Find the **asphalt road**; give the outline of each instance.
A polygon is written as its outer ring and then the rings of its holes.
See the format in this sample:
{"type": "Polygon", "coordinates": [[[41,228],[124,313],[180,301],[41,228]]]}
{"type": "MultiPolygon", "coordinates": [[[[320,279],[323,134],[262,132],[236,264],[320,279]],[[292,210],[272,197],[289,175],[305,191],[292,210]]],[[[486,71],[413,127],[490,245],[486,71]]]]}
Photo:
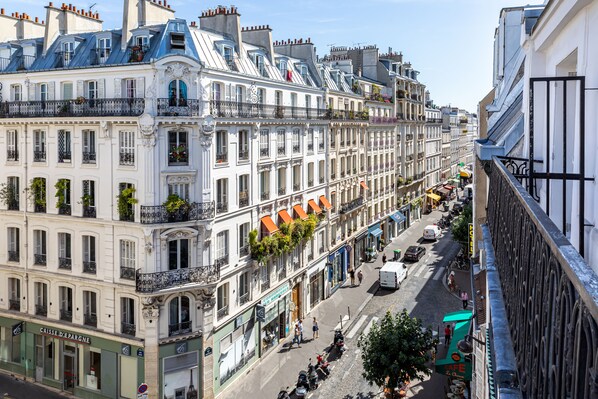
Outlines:
{"type": "Polygon", "coordinates": [[[21,379],[17,379],[5,373],[0,373],[0,398],[4,398],[3,395],[8,394],[7,398],[14,399],[64,399],[65,397],[35,384],[25,382],[21,379]]]}
{"type": "MultiPolygon", "coordinates": [[[[389,260],[393,249],[398,247],[405,251],[408,245],[423,245],[426,249],[426,255],[418,262],[409,264],[408,276],[398,291],[379,290],[356,320],[345,336],[348,349],[338,361],[331,362],[335,366],[329,378],[322,382],[319,388],[308,395],[309,399],[361,399],[378,397],[380,392],[379,387],[369,385],[362,376],[363,370],[360,351],[357,347],[357,339],[364,330],[369,330],[371,324],[381,319],[388,309],[394,313],[406,309],[412,315],[422,320],[424,326],[431,326],[436,330],[441,325],[443,314],[461,309],[461,302],[446,290],[442,283],[448,263],[458,253],[458,244],[454,243],[449,233],[445,231],[443,237],[436,242],[422,242],[421,238],[425,225],[438,219],[439,212],[435,212],[431,215],[425,215],[423,221],[413,226],[386,249],[389,260]]],[[[443,387],[446,380],[444,376],[433,374],[431,378],[411,384],[411,391],[408,396],[420,399],[432,399],[444,397],[443,387]]],[[[444,352],[439,346],[439,353],[444,352]]]]}

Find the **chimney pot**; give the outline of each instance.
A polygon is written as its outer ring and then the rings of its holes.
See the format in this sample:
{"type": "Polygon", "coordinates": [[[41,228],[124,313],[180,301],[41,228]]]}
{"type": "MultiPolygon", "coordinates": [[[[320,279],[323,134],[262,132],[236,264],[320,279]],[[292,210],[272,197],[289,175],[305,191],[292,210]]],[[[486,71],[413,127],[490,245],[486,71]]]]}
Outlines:
{"type": "Polygon", "coordinates": [[[49,7],[53,7],[53,2],[49,2],[49,7]]]}
{"type": "Polygon", "coordinates": [[[35,22],[38,23],[39,23],[39,18],[37,17],[35,17],[35,22]]]}
{"type": "Polygon", "coordinates": [[[3,15],[5,14],[5,9],[3,8],[0,9],[0,14],[3,15]]]}
{"type": "Polygon", "coordinates": [[[171,6],[169,5],[166,6],[168,7],[166,8],[171,9],[171,6]]]}

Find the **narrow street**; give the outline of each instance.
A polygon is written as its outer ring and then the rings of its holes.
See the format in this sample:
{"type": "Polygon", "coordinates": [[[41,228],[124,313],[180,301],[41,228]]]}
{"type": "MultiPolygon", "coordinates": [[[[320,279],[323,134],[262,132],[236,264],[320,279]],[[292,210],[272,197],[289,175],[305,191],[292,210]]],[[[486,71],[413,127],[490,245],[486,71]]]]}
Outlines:
{"type": "Polygon", "coordinates": [[[0,373],[0,398],[13,399],[64,399],[66,396],[61,395],[41,386],[23,381],[3,372],[4,373],[0,373]]]}

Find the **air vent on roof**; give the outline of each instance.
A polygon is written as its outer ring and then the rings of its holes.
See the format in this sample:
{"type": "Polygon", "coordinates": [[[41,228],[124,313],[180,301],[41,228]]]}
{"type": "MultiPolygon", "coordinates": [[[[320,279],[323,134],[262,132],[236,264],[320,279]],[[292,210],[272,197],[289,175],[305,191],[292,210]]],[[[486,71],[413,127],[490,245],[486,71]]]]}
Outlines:
{"type": "Polygon", "coordinates": [[[185,38],[183,33],[176,33],[172,32],[170,36],[171,40],[171,47],[174,48],[181,49],[185,49],[185,38]]]}

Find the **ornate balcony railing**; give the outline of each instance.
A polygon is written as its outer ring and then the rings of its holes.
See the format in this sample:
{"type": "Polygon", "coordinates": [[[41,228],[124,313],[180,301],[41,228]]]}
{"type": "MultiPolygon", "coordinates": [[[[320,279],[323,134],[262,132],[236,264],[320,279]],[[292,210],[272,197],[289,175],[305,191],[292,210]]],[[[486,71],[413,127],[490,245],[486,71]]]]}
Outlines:
{"type": "Polygon", "coordinates": [[[260,156],[264,157],[268,157],[269,155],[269,147],[262,147],[264,148],[260,148],[260,156]]]}
{"type": "Polygon", "coordinates": [[[134,45],[127,48],[126,56],[127,62],[132,63],[143,62],[146,55],[149,51],[149,45],[134,45]]]}
{"type": "Polygon", "coordinates": [[[281,156],[284,156],[286,153],[286,148],[285,146],[281,146],[277,148],[277,154],[281,156]]]}
{"type": "Polygon", "coordinates": [[[96,218],[96,207],[94,206],[88,206],[84,205],[83,208],[83,217],[90,218],[96,218]]]}
{"type": "Polygon", "coordinates": [[[14,198],[8,198],[7,203],[8,210],[14,210],[18,211],[19,209],[19,203],[18,199],[14,198]]]}
{"type": "Polygon", "coordinates": [[[0,118],[20,118],[43,117],[78,117],[101,116],[137,116],[143,113],[145,106],[145,101],[141,98],[118,98],[114,99],[85,99],[63,100],[29,101],[8,101],[0,103],[0,118]]]}
{"type": "Polygon", "coordinates": [[[250,250],[249,249],[249,245],[245,245],[239,248],[239,256],[241,257],[249,255],[250,250]]]}
{"type": "Polygon", "coordinates": [[[260,198],[261,196],[261,200],[264,201],[269,200],[270,196],[269,192],[267,190],[266,192],[262,192],[260,198]]]}
{"type": "Polygon", "coordinates": [[[172,223],[191,221],[205,220],[214,218],[215,206],[214,202],[198,203],[194,202],[189,204],[185,209],[181,208],[174,212],[169,213],[164,205],[148,206],[140,206],[140,224],[147,224],[172,223]]]}
{"type": "Polygon", "coordinates": [[[33,154],[34,156],[33,161],[36,162],[45,162],[46,160],[46,151],[39,150],[35,150],[33,154]]]}
{"type": "Polygon", "coordinates": [[[18,299],[9,299],[9,310],[20,311],[20,300],[18,299]]]}
{"type": "Polygon", "coordinates": [[[135,336],[136,332],[136,325],[134,324],[123,322],[121,322],[121,333],[126,335],[135,336]]]}
{"type": "MultiPolygon", "coordinates": [[[[496,256],[488,262],[489,282],[492,274],[498,272],[501,294],[506,312],[506,323],[509,329],[519,376],[503,382],[521,390],[525,398],[595,398],[598,392],[598,378],[596,373],[598,346],[598,277],[582,258],[570,242],[512,174],[496,158],[485,166],[489,179],[489,187],[487,217],[487,246],[491,244],[496,256]]],[[[493,329],[499,327],[493,312],[493,329]]]]}
{"type": "Polygon", "coordinates": [[[158,116],[183,116],[188,117],[195,116],[199,116],[200,108],[200,101],[196,99],[159,98],[157,101],[157,112],[158,116]]]}
{"type": "Polygon", "coordinates": [[[61,204],[58,208],[58,214],[63,215],[71,215],[71,205],[69,204],[61,204]]]}
{"type": "Polygon", "coordinates": [[[96,162],[96,155],[95,151],[83,151],[82,154],[82,163],[85,164],[95,164],[96,162]]]}
{"type": "Polygon", "coordinates": [[[263,292],[269,289],[270,287],[270,281],[269,279],[267,280],[262,280],[261,283],[261,292],[263,292]]]}
{"type": "Polygon", "coordinates": [[[97,315],[95,314],[85,314],[84,317],[84,324],[88,326],[96,327],[97,325],[97,315]]]}
{"type": "Polygon", "coordinates": [[[227,305],[217,310],[217,318],[220,319],[228,315],[229,311],[229,309],[228,305],[227,305]]]}
{"type": "Polygon", "coordinates": [[[168,326],[169,336],[174,336],[186,334],[191,333],[192,329],[191,326],[191,321],[183,321],[185,322],[171,324],[168,326]]]}
{"type": "Polygon", "coordinates": [[[20,256],[19,251],[11,250],[9,250],[8,253],[8,261],[15,262],[19,262],[20,260],[20,256]]]}
{"type": "Polygon", "coordinates": [[[86,273],[92,274],[96,274],[96,262],[94,261],[83,261],[83,272],[86,273]]]}
{"type": "Polygon", "coordinates": [[[140,293],[151,293],[166,289],[188,284],[209,285],[217,282],[220,275],[220,269],[215,265],[209,265],[200,267],[186,268],[157,272],[149,273],[142,273],[139,269],[136,273],[136,291],[140,293]]]}
{"type": "Polygon", "coordinates": [[[43,305],[36,304],[35,307],[35,315],[40,316],[47,317],[47,306],[43,305]]]}
{"type": "Polygon", "coordinates": [[[19,157],[18,150],[14,149],[10,150],[7,150],[7,161],[18,161],[19,157]]]}
{"type": "Polygon", "coordinates": [[[342,214],[352,211],[363,205],[363,197],[359,197],[349,202],[345,203],[340,206],[339,213],[342,214]]]}
{"type": "Polygon", "coordinates": [[[219,258],[215,260],[215,267],[219,270],[220,268],[229,264],[229,254],[222,256],[219,258]]]}
{"type": "Polygon", "coordinates": [[[34,254],[34,264],[37,265],[46,265],[47,262],[45,254],[34,254]]]}
{"type": "Polygon", "coordinates": [[[249,198],[248,191],[244,190],[246,191],[240,191],[239,194],[239,207],[244,207],[249,205],[249,198]]]}
{"type": "Polygon", "coordinates": [[[250,294],[249,292],[245,292],[245,293],[240,295],[239,298],[239,303],[241,306],[249,302],[250,300],[250,294]]]}
{"type": "Polygon", "coordinates": [[[226,202],[218,202],[216,206],[216,212],[217,214],[224,213],[228,212],[228,203],[226,202]]]}
{"type": "Polygon", "coordinates": [[[372,116],[371,116],[368,121],[372,124],[396,124],[399,120],[395,117],[372,116]]]}
{"type": "Polygon", "coordinates": [[[258,104],[230,101],[222,101],[210,100],[210,106],[211,114],[222,118],[279,119],[324,119],[326,115],[326,111],[322,109],[316,109],[299,107],[258,104]]]}
{"type": "Polygon", "coordinates": [[[120,278],[130,280],[135,280],[136,272],[136,270],[132,267],[121,266],[120,269],[120,278]]]}
{"type": "Polygon", "coordinates": [[[287,270],[285,266],[278,271],[278,279],[279,281],[285,279],[287,275],[287,270]]]}
{"type": "Polygon", "coordinates": [[[119,155],[119,164],[122,165],[131,166],[129,165],[134,165],[135,161],[135,153],[131,151],[132,152],[120,152],[119,155]]]}
{"type": "Polygon", "coordinates": [[[60,312],[60,320],[65,321],[72,322],[72,310],[70,310],[60,309],[59,314],[60,312]]]}
{"type": "Polygon", "coordinates": [[[286,193],[286,187],[279,187],[278,191],[278,195],[281,196],[285,195],[286,193]]]}
{"type": "Polygon", "coordinates": [[[72,268],[72,259],[70,258],[63,257],[59,257],[58,268],[60,269],[71,270],[72,268]]]}

